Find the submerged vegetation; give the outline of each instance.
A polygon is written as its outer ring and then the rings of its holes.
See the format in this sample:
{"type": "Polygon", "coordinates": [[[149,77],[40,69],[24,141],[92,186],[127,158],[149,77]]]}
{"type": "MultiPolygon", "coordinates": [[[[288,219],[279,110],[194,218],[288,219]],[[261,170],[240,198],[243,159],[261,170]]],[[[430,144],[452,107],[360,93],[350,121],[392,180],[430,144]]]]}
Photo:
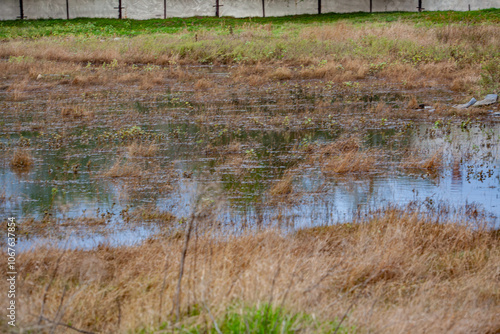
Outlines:
{"type": "MultiPolygon", "coordinates": [[[[459,109],[452,106],[499,91],[500,9],[468,12],[341,14],[272,18],[196,18],[140,21],[101,19],[18,21],[0,22],[0,177],[4,190],[0,194],[0,209],[17,216],[19,241],[19,328],[27,332],[82,332],[279,333],[386,333],[499,332],[499,210],[494,200],[500,185],[500,104],[459,109]]],[[[1,330],[8,331],[6,323],[0,319],[1,330]]]]}

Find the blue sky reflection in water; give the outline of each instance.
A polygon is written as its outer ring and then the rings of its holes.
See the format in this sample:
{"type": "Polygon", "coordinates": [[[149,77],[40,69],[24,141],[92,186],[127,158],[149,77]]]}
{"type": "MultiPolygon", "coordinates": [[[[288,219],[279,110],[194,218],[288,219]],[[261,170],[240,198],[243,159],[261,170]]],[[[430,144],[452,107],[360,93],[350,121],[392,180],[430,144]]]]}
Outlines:
{"type": "MultiPolygon", "coordinates": [[[[220,203],[219,220],[234,229],[274,221],[292,227],[302,227],[329,224],[350,220],[353,216],[392,205],[403,207],[412,203],[427,211],[445,208],[451,216],[466,217],[471,211],[478,212],[496,227],[500,227],[500,124],[493,123],[464,129],[457,123],[444,136],[434,124],[419,124],[405,137],[404,144],[407,148],[429,152],[442,152],[444,167],[437,173],[400,169],[397,162],[390,161],[379,171],[363,175],[339,176],[323,174],[316,166],[305,166],[293,177],[294,200],[287,203],[270,201],[268,191],[272,184],[280,179],[286,166],[286,159],[272,162],[268,159],[257,158],[247,163],[250,176],[235,183],[231,166],[218,164],[217,160],[190,148],[190,142],[179,146],[171,144],[161,148],[156,159],[160,161],[160,166],[172,166],[175,186],[169,192],[159,193],[152,188],[136,186],[132,189],[122,180],[112,180],[95,175],[109,167],[115,159],[115,152],[108,150],[97,151],[92,147],[71,149],[67,152],[44,150],[35,151],[36,165],[27,173],[14,173],[6,163],[0,170],[0,182],[5,193],[0,209],[3,213],[17,217],[40,219],[49,213],[54,221],[85,216],[93,217],[108,213],[109,223],[81,234],[74,226],[67,229],[73,236],[69,242],[74,247],[93,247],[102,242],[113,244],[134,244],[159,231],[159,226],[146,222],[131,227],[123,222],[123,211],[152,205],[162,211],[169,211],[179,219],[189,216],[191,204],[200,186],[209,184],[218,189],[215,196],[220,203]],[[96,172],[87,172],[84,167],[76,174],[71,172],[72,163],[85,164],[90,156],[96,172]]],[[[286,157],[299,140],[292,135],[288,142],[279,144],[279,140],[263,140],[259,149],[273,152],[275,156],[286,157]]],[[[391,149],[384,138],[392,136],[389,130],[371,130],[364,145],[379,148],[391,155],[391,149]]],[[[20,247],[25,248],[51,239],[35,238],[22,238],[20,247]]],[[[318,131],[310,136],[311,141],[327,142],[336,139],[318,131]]]]}

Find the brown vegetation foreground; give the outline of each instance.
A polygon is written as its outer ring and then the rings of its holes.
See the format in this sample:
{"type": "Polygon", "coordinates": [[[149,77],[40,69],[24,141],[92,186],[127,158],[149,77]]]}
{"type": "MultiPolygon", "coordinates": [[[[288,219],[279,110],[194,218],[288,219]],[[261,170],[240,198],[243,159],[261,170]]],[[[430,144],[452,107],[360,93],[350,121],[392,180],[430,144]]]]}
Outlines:
{"type": "MultiPolygon", "coordinates": [[[[19,325],[24,328],[45,328],[50,331],[55,321],[84,330],[108,333],[159,329],[162,322],[171,333],[176,306],[177,287],[183,250],[186,255],[184,264],[180,298],[180,325],[209,327],[224,314],[227,306],[236,303],[252,304],[268,302],[292,311],[309,313],[319,319],[330,320],[346,316],[342,326],[353,326],[357,332],[395,333],[497,333],[500,329],[500,256],[498,233],[476,227],[472,228],[454,223],[441,224],[422,214],[389,210],[366,221],[327,227],[307,229],[288,235],[272,230],[221,238],[216,232],[198,233],[201,219],[196,224],[187,247],[185,234],[153,240],[134,247],[101,247],[88,251],[76,250],[68,251],[46,248],[25,252],[18,256],[19,270],[18,305],[19,325]]],[[[68,331],[67,327],[59,326],[58,331],[68,331]]]]}

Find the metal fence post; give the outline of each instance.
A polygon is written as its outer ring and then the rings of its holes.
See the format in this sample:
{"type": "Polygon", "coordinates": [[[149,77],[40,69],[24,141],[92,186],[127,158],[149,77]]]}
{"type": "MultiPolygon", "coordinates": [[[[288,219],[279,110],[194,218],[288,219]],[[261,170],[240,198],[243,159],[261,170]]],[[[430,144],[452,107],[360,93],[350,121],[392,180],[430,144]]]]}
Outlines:
{"type": "Polygon", "coordinates": [[[418,12],[422,12],[424,9],[422,6],[422,0],[418,0],[418,8],[417,6],[418,12]]]}
{"type": "Polygon", "coordinates": [[[318,0],[318,14],[321,14],[322,12],[322,5],[321,0],[318,0]]]}
{"type": "Polygon", "coordinates": [[[266,17],[265,12],[265,0],[262,0],[262,9],[263,17],[266,17]]]}
{"type": "Polygon", "coordinates": [[[69,0],[66,0],[66,11],[68,21],[70,19],[69,12],[69,0]]]}
{"type": "Polygon", "coordinates": [[[20,12],[20,16],[18,18],[22,20],[23,19],[25,18],[24,13],[23,4],[23,0],[19,0],[20,12]]]}
{"type": "Polygon", "coordinates": [[[118,7],[114,7],[114,9],[118,9],[119,13],[118,11],[118,18],[121,19],[122,19],[122,8],[123,10],[122,4],[122,0],[119,0],[119,3],[118,7]]]}

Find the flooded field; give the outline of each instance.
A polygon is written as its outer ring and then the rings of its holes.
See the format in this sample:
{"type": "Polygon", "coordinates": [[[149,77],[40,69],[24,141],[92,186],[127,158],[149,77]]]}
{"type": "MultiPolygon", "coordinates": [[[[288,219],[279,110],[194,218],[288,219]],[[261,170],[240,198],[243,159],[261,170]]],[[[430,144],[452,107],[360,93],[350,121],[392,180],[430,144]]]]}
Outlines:
{"type": "Polygon", "coordinates": [[[4,237],[0,238],[10,277],[0,282],[0,291],[16,290],[15,296],[0,299],[0,308],[10,313],[0,318],[1,333],[196,333],[500,333],[500,126],[500,9],[479,11],[453,12],[327,14],[274,18],[179,18],[138,21],[126,19],[22,20],[0,22],[0,208],[4,237]]]}
{"type": "Polygon", "coordinates": [[[29,247],[57,235],[60,240],[70,239],[74,246],[88,248],[103,242],[115,245],[134,244],[160,232],[182,226],[199,196],[210,198],[218,223],[234,231],[276,225],[292,229],[345,222],[390,207],[410,207],[449,217],[485,220],[498,229],[500,213],[500,118],[495,116],[496,105],[468,111],[461,117],[451,105],[466,98],[441,88],[409,89],[387,85],[378,80],[337,84],[317,80],[273,82],[254,88],[238,84],[224,87],[234,67],[183,67],[187,76],[208,78],[193,87],[173,81],[153,90],[134,89],[128,95],[122,90],[65,91],[65,86],[50,90],[32,90],[17,101],[10,101],[9,91],[0,95],[2,106],[1,146],[4,156],[0,170],[2,190],[1,209],[23,219],[21,247],[29,247]],[[30,166],[14,166],[10,159],[17,152],[29,152],[30,166]],[[347,142],[347,149],[334,147],[347,142]]]}

